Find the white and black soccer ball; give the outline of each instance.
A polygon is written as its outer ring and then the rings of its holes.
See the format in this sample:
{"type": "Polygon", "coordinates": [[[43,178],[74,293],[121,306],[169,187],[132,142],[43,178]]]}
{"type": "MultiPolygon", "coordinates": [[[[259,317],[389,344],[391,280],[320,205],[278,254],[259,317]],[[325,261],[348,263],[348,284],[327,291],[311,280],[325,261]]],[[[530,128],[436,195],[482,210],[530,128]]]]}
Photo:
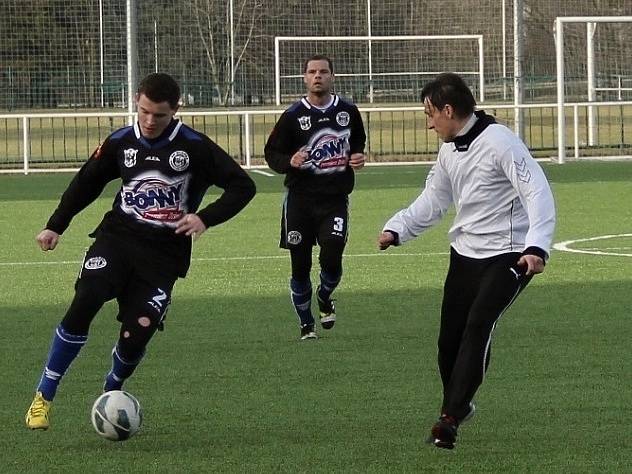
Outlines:
{"type": "Polygon", "coordinates": [[[124,391],[115,390],[106,392],[97,398],[91,410],[91,420],[94,427],[98,434],[107,439],[115,441],[122,441],[131,437],[140,429],[142,422],[142,409],[137,399],[129,393],[124,391]]]}

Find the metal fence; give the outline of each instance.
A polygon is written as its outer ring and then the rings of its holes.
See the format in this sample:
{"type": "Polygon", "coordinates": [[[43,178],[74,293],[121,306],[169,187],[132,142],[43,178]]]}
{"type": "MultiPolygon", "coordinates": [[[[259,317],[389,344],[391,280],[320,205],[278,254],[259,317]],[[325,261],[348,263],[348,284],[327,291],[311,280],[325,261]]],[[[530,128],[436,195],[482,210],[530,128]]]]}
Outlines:
{"type": "MultiPolygon", "coordinates": [[[[126,113],[107,113],[29,114],[0,114],[0,172],[32,172],[74,169],[80,166],[111,132],[130,123],[135,117],[126,113]]],[[[360,107],[367,133],[367,148],[370,164],[424,162],[434,160],[440,142],[433,131],[427,129],[423,107],[360,107]]],[[[628,157],[632,155],[632,101],[600,103],[570,103],[564,106],[568,125],[566,133],[567,159],[575,159],[603,156],[628,157]],[[589,123],[588,118],[590,107],[596,120],[591,145],[589,145],[589,123]]],[[[181,120],[214,140],[245,168],[265,167],[263,149],[268,136],[282,110],[206,111],[205,112],[181,110],[178,114],[181,120]]],[[[520,107],[523,113],[525,141],[536,157],[557,159],[557,103],[529,104],[520,107]]],[[[485,110],[510,127],[514,125],[515,107],[507,104],[486,105],[485,110]]]]}
{"type": "MultiPolygon", "coordinates": [[[[487,101],[511,101],[521,83],[525,102],[554,100],[555,57],[554,28],[555,17],[573,15],[632,15],[632,3],[628,0],[373,0],[321,0],[317,2],[257,0],[1,0],[0,15],[0,110],[127,108],[136,83],[128,77],[133,68],[139,77],[156,70],[170,73],[182,84],[186,105],[206,108],[228,105],[275,104],[275,37],[381,37],[397,35],[483,35],[484,43],[485,84],[487,101]]],[[[339,75],[339,92],[361,103],[371,102],[371,91],[383,93],[378,98],[381,103],[413,102],[421,81],[419,75],[439,71],[473,71],[476,67],[477,45],[455,41],[363,42],[322,42],[316,41],[286,42],[278,57],[281,77],[300,75],[303,59],[316,52],[332,55],[339,75]]],[[[606,100],[620,79],[622,99],[632,100],[632,92],[624,88],[632,76],[632,31],[625,25],[613,23],[598,26],[589,37],[594,39],[596,87],[601,91],[598,100],[606,100]]],[[[586,100],[586,25],[568,25],[565,31],[567,93],[570,100],[586,100]]],[[[281,82],[281,94],[291,96],[300,93],[302,84],[289,79],[281,82]]]]}

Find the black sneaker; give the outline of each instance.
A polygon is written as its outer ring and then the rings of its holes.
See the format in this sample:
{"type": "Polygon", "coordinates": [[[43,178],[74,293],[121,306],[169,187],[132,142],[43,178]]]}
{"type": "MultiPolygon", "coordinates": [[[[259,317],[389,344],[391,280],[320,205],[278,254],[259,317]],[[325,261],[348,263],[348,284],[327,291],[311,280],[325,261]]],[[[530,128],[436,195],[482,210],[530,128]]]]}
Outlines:
{"type": "Polygon", "coordinates": [[[314,326],[312,325],[301,326],[301,334],[300,339],[301,341],[313,339],[317,339],[318,337],[314,330],[314,326]]]}
{"type": "Polygon", "coordinates": [[[320,315],[320,322],[323,329],[330,329],[334,326],[336,319],[335,308],[333,299],[325,300],[320,299],[320,285],[316,291],[320,315]]]}
{"type": "Polygon", "coordinates": [[[436,447],[446,449],[454,449],[457,436],[458,422],[454,417],[443,414],[431,429],[431,441],[436,447]]]}

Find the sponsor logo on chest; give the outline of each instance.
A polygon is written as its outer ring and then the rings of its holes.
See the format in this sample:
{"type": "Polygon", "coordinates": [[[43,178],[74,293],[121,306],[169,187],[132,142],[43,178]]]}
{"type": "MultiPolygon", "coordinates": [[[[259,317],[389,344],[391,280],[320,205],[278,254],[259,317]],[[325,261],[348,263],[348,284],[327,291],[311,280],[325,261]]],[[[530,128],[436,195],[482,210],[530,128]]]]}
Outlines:
{"type": "Polygon", "coordinates": [[[158,178],[142,179],[130,186],[124,186],[121,192],[123,210],[128,214],[134,215],[141,220],[167,224],[177,221],[184,215],[185,187],[185,179],[169,182],[158,178]]]}

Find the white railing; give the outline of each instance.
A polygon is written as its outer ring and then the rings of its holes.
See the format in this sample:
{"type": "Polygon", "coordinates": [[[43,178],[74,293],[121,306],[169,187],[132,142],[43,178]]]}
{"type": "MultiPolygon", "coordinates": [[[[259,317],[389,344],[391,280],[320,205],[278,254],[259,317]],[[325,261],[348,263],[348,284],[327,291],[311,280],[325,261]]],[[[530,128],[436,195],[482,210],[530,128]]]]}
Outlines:
{"type": "MultiPolygon", "coordinates": [[[[31,121],[40,120],[40,131],[46,129],[42,125],[42,119],[86,119],[86,130],[90,119],[124,118],[133,119],[133,115],[124,112],[112,113],[87,112],[85,113],[50,113],[0,114],[0,167],[4,166],[0,173],[18,173],[64,171],[76,170],[76,167],[62,168],[63,162],[56,161],[47,166],[45,160],[41,163],[34,161],[35,164],[44,165],[33,168],[31,152],[33,144],[31,121]],[[15,149],[21,149],[21,160],[2,162],[3,146],[8,150],[9,144],[2,144],[3,138],[8,141],[9,135],[2,135],[8,121],[15,121],[20,123],[11,135],[15,149]]],[[[242,163],[245,168],[262,168],[266,165],[253,163],[253,149],[260,150],[257,156],[262,156],[263,145],[276,119],[283,111],[278,109],[270,110],[246,110],[220,111],[182,111],[177,114],[185,120],[208,117],[225,119],[226,134],[223,138],[229,141],[239,140],[240,146],[236,152],[233,145],[223,146],[221,136],[215,140],[242,163]],[[238,117],[237,124],[230,124],[231,118],[238,117]],[[261,119],[267,117],[262,128],[261,119]],[[259,132],[253,132],[258,123],[259,132]],[[238,130],[227,130],[231,127],[238,127],[238,130]]],[[[405,155],[432,155],[436,150],[437,142],[433,132],[425,131],[425,119],[420,115],[419,120],[407,120],[402,115],[407,113],[423,114],[423,106],[412,107],[359,107],[365,118],[365,125],[369,125],[369,151],[388,159],[389,153],[395,156],[399,153],[378,148],[377,139],[371,137],[377,132],[371,132],[370,127],[377,127],[386,115],[393,124],[394,114],[402,113],[401,122],[396,126],[402,137],[405,131],[415,135],[428,134],[423,140],[419,139],[418,148],[405,150],[405,155]]],[[[572,126],[564,132],[565,137],[571,131],[573,146],[569,158],[590,158],[580,152],[591,149],[581,139],[581,129],[580,118],[584,109],[606,107],[629,107],[627,111],[621,110],[621,130],[629,135],[632,143],[632,123],[625,122],[627,116],[632,122],[632,100],[619,102],[581,102],[564,104],[564,110],[572,119],[572,126]]],[[[527,109],[536,110],[550,109],[550,115],[545,117],[551,121],[550,129],[545,146],[534,146],[533,149],[543,149],[551,151],[550,158],[554,161],[563,162],[553,152],[557,143],[554,138],[555,130],[557,103],[546,103],[542,104],[523,104],[518,106],[511,104],[485,104],[480,108],[493,111],[504,110],[527,109]]],[[[622,143],[607,141],[601,144],[605,147],[619,147],[622,143]]],[[[601,158],[629,158],[629,155],[603,155],[601,158]]],[[[102,130],[105,136],[113,131],[112,129],[102,130]]],[[[389,136],[391,142],[395,142],[397,138],[393,134],[389,136]]],[[[86,146],[97,147],[96,141],[86,146]]],[[[542,125],[530,126],[543,129],[542,125]]],[[[569,150],[565,149],[564,158],[569,150]]],[[[73,164],[81,160],[72,160],[73,164]]],[[[45,141],[40,137],[39,141],[45,141]]]]}

